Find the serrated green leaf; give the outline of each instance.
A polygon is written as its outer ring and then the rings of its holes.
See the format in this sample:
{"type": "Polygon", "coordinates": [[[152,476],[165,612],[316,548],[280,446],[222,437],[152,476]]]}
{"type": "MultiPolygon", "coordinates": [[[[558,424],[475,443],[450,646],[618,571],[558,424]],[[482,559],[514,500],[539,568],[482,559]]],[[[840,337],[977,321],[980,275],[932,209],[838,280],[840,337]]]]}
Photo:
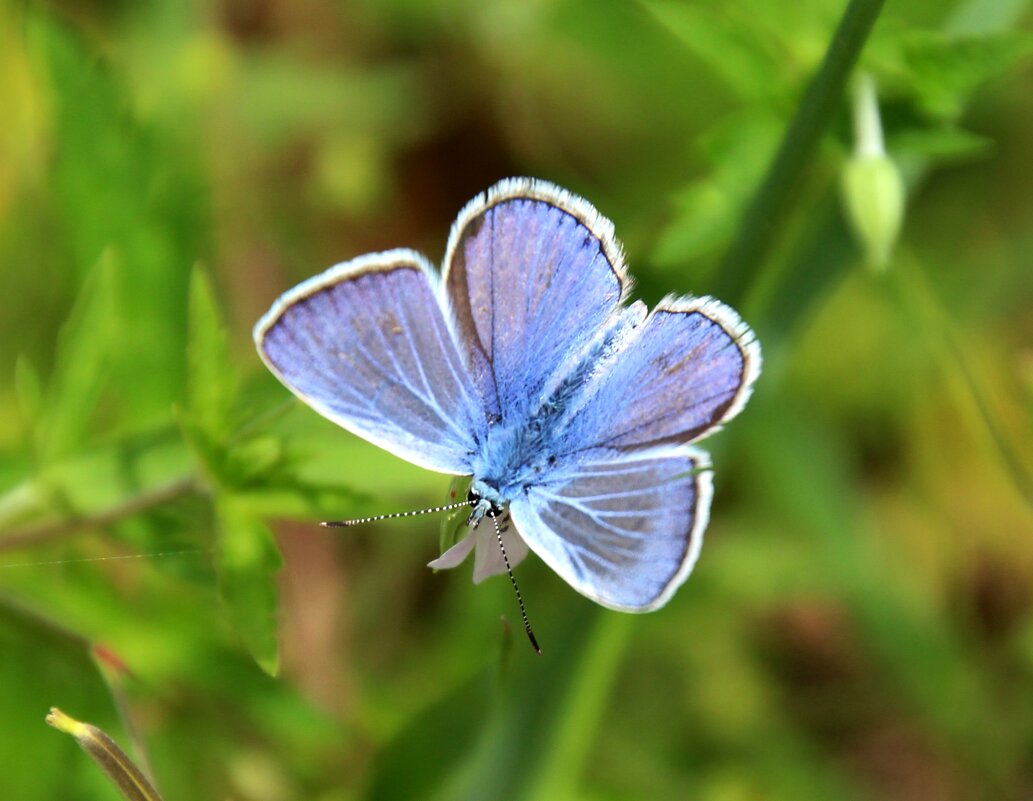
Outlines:
{"type": "Polygon", "coordinates": [[[236,499],[223,497],[218,504],[217,558],[216,565],[220,594],[233,624],[256,661],[268,674],[275,676],[279,670],[278,615],[279,597],[276,576],[282,565],[281,555],[270,530],[236,499]]]}
{"type": "Polygon", "coordinates": [[[218,435],[229,429],[229,416],[237,385],[237,374],[230,359],[226,333],[221,321],[221,317],[209,278],[200,266],[196,266],[192,273],[189,291],[187,355],[187,406],[196,425],[211,435],[218,435]]]}
{"type": "Polygon", "coordinates": [[[905,62],[911,71],[922,107],[931,116],[952,120],[959,116],[970,93],[980,84],[1005,72],[1033,50],[1033,39],[1026,33],[1007,32],[978,36],[958,36],[940,35],[923,32],[909,37],[904,52],[905,62]]]}
{"type": "Polygon", "coordinates": [[[107,249],[85,281],[70,315],[59,334],[54,371],[48,385],[44,408],[39,420],[38,436],[41,460],[48,461],[69,453],[82,443],[103,392],[110,369],[112,349],[116,347],[120,316],[116,285],[120,262],[112,249],[107,249]]]}

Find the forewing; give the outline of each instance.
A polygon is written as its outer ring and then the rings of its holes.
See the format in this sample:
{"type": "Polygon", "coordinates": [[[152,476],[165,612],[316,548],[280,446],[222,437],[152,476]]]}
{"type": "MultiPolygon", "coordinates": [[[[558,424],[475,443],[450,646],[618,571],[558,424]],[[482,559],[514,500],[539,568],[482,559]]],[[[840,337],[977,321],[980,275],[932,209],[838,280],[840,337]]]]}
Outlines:
{"type": "Polygon", "coordinates": [[[628,288],[620,247],[614,236],[612,224],[584,200],[547,183],[526,179],[507,179],[473,200],[460,214],[451,234],[445,261],[445,285],[455,318],[460,342],[478,388],[493,414],[502,419],[521,419],[540,405],[544,388],[566,362],[576,362],[618,306],[628,288]]]}
{"type": "Polygon", "coordinates": [[[354,433],[411,462],[436,471],[459,474],[470,473],[470,457],[485,429],[485,414],[459,352],[439,299],[435,274],[424,258],[412,251],[398,250],[360,258],[336,267],[304,283],[280,298],[256,326],[254,336],[260,355],[276,376],[295,394],[321,414],[354,433]]]}
{"type": "Polygon", "coordinates": [[[752,332],[729,307],[709,297],[662,302],[615,355],[607,360],[583,395],[579,407],[571,412],[567,456],[577,457],[598,450],[627,450],[691,442],[709,433],[738,413],[745,403],[760,369],[760,348],[752,332]]]}
{"type": "Polygon", "coordinates": [[[689,574],[698,555],[709,512],[712,491],[707,455],[688,446],[657,448],[620,456],[616,460],[584,463],[576,472],[547,486],[534,486],[510,505],[510,516],[529,547],[578,592],[605,606],[622,611],[647,612],[662,606],[689,574]]]}

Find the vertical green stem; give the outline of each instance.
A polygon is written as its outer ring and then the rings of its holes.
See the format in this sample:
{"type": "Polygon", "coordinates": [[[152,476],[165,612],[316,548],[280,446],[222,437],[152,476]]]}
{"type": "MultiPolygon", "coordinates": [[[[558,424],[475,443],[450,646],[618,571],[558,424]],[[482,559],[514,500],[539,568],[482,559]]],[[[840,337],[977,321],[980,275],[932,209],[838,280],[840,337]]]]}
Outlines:
{"type": "Polygon", "coordinates": [[[790,206],[788,200],[800,175],[811,161],[819,141],[839,103],[847,80],[883,6],[884,0],[850,0],[830,43],[818,72],[808,87],[766,175],[742,217],[738,232],[722,263],[714,289],[716,296],[735,304],[742,299],[774,241],[780,224],[790,206]]]}

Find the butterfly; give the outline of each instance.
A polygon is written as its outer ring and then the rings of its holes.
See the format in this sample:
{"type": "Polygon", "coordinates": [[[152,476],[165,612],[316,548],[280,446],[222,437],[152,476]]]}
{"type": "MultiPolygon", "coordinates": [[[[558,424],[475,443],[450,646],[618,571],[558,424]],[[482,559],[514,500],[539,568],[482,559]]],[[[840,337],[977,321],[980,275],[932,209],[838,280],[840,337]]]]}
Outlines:
{"type": "Polygon", "coordinates": [[[307,280],[280,297],[253,330],[260,358],[287,388],[324,417],[393,454],[431,471],[470,477],[471,533],[431,563],[432,568],[455,567],[475,550],[475,581],[507,569],[533,551],[577,592],[608,608],[641,613],[662,607],[690,573],[699,553],[713,495],[709,456],[693,444],[742,411],[761,368],[758,339],[731,308],[712,298],[668,296],[650,312],[641,301],[627,302],[632,283],[613,224],[584,199],[540,179],[505,179],[467,203],[452,227],[441,272],[417,251],[399,249],[361,256],[307,280]],[[498,547],[476,525],[488,515],[496,525],[498,547]]]}

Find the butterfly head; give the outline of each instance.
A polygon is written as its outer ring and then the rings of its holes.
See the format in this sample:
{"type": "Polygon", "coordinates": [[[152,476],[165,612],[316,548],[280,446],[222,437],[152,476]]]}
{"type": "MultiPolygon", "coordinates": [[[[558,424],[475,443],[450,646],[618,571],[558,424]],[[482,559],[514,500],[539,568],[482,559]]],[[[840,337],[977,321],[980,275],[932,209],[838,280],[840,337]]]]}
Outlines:
{"type": "Polygon", "coordinates": [[[468,526],[475,527],[485,515],[490,514],[497,518],[502,517],[505,510],[503,501],[498,490],[483,480],[477,479],[472,483],[468,495],[468,502],[472,505],[472,510],[468,522],[468,526]]]}

